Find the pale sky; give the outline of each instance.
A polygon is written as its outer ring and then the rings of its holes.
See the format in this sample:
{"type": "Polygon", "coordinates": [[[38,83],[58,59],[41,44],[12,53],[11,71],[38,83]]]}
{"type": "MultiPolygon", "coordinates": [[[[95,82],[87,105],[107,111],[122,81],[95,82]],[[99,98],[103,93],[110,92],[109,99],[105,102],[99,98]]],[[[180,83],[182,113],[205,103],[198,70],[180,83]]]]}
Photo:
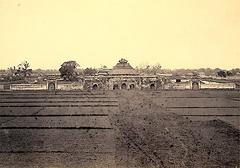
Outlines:
{"type": "Polygon", "coordinates": [[[18,64],[25,60],[29,61],[33,69],[41,68],[54,69],[58,69],[63,62],[69,60],[75,60],[83,67],[100,67],[100,65],[106,65],[111,68],[122,57],[128,59],[132,66],[136,66],[145,63],[151,64],[160,63],[163,68],[199,68],[203,67],[231,69],[232,68],[240,68],[240,0],[0,0],[0,69],[7,68],[18,64]]]}

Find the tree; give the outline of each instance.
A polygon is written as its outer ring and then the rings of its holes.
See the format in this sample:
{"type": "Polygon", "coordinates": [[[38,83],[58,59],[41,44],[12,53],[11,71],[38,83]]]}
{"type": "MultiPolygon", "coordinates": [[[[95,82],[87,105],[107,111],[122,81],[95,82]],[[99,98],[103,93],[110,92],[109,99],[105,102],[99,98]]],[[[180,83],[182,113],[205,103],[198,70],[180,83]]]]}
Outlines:
{"type": "Polygon", "coordinates": [[[16,66],[15,66],[8,68],[7,75],[7,79],[10,80],[22,80],[26,78],[26,77],[31,75],[32,73],[32,69],[28,68],[30,67],[30,63],[29,63],[26,61],[24,61],[24,62],[18,65],[16,69],[16,66]]]}
{"type": "Polygon", "coordinates": [[[92,68],[86,68],[86,70],[85,68],[83,72],[84,76],[92,76],[96,75],[97,71],[96,69],[92,68]]]}
{"type": "Polygon", "coordinates": [[[143,64],[137,67],[136,68],[139,73],[143,73],[151,75],[154,75],[152,74],[156,75],[156,74],[161,72],[161,65],[158,63],[154,65],[150,65],[146,64],[148,65],[143,64]]]}
{"type": "Polygon", "coordinates": [[[162,68],[160,64],[158,63],[152,66],[152,72],[155,76],[156,74],[161,72],[161,68],[162,68]]]}
{"type": "Polygon", "coordinates": [[[18,65],[18,70],[17,71],[20,75],[21,76],[22,74],[23,77],[30,76],[32,73],[32,69],[29,69],[30,65],[30,63],[26,61],[24,61],[24,62],[18,65]]]}
{"type": "Polygon", "coordinates": [[[103,69],[107,69],[107,66],[105,65],[101,65],[102,70],[103,69]]]}
{"type": "Polygon", "coordinates": [[[233,71],[226,71],[227,76],[233,76],[235,75],[231,72],[233,71]]]}
{"type": "Polygon", "coordinates": [[[60,73],[62,78],[64,78],[64,80],[68,80],[72,81],[77,79],[78,73],[76,72],[76,68],[80,66],[79,65],[76,61],[67,61],[65,62],[61,65],[61,66],[59,70],[60,73]]]}
{"type": "Polygon", "coordinates": [[[236,69],[232,69],[231,72],[233,76],[237,74],[238,73],[240,73],[240,68],[234,68],[236,69]]]}
{"type": "Polygon", "coordinates": [[[222,70],[219,70],[217,73],[218,76],[222,77],[226,77],[227,75],[226,71],[222,70]]]}

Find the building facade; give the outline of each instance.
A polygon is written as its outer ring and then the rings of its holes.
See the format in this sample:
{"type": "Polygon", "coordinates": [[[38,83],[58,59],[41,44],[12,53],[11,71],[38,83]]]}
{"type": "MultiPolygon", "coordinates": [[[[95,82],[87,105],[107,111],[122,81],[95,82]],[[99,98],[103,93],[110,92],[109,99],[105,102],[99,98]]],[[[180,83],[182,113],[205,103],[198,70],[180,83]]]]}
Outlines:
{"type": "Polygon", "coordinates": [[[106,71],[104,74],[103,70],[100,70],[101,74],[97,74],[96,76],[91,76],[85,77],[84,82],[84,88],[87,90],[128,90],[139,89],[137,90],[146,89],[150,89],[154,90],[162,87],[162,82],[161,78],[156,76],[157,75],[141,75],[129,64],[127,60],[122,58],[118,62],[113,68],[106,73],[106,71]]]}

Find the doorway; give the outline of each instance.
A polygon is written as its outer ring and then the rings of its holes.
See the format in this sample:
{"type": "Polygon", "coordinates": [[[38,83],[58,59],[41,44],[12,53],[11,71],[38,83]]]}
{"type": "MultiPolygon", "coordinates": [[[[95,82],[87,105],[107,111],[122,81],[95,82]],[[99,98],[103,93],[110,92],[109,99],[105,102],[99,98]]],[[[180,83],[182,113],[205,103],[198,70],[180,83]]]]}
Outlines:
{"type": "Polygon", "coordinates": [[[121,89],[125,90],[126,88],[127,90],[127,86],[126,83],[124,83],[121,85],[121,89]]]}
{"type": "Polygon", "coordinates": [[[93,84],[92,89],[93,90],[98,90],[98,85],[97,84],[93,84]]]}
{"type": "Polygon", "coordinates": [[[55,91],[56,87],[55,89],[55,83],[54,82],[50,82],[48,85],[48,91],[55,91]]]}
{"type": "Polygon", "coordinates": [[[192,90],[199,90],[199,83],[197,82],[193,82],[192,85],[192,90]]]}
{"type": "Polygon", "coordinates": [[[155,84],[151,83],[153,84],[150,84],[150,89],[153,90],[155,89],[155,84]]]}
{"type": "Polygon", "coordinates": [[[119,89],[118,84],[114,84],[113,86],[113,90],[118,90],[119,89]]]}
{"type": "Polygon", "coordinates": [[[131,90],[135,89],[135,85],[133,84],[130,85],[130,90],[131,90]]]}

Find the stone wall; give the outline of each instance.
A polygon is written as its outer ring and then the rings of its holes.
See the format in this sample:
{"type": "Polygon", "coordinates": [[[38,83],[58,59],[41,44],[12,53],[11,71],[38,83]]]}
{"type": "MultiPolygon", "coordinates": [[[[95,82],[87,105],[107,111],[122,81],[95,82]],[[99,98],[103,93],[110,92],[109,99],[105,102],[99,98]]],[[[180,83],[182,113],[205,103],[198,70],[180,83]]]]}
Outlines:
{"type": "MultiPolygon", "coordinates": [[[[160,81],[149,81],[143,82],[139,80],[135,79],[111,79],[109,80],[103,80],[105,81],[97,80],[90,80],[83,82],[55,82],[56,90],[90,90],[88,91],[95,90],[113,90],[114,85],[118,85],[118,89],[123,89],[123,82],[125,85],[125,89],[134,89],[141,90],[139,89],[146,90],[150,89],[159,90],[164,89],[169,90],[173,89],[174,90],[186,90],[193,89],[192,81],[183,82],[175,83],[166,83],[164,84],[160,81]],[[153,87],[151,87],[151,84],[153,84],[153,87]],[[129,87],[132,85],[134,87],[129,87]],[[96,86],[95,88],[93,87],[96,86]]],[[[1,84],[0,86],[0,90],[48,90],[48,83],[44,84],[8,84],[8,88],[6,84],[1,84]]],[[[237,87],[235,83],[225,83],[206,81],[197,81],[199,88],[196,89],[236,89],[237,87]]]]}
{"type": "Polygon", "coordinates": [[[200,87],[202,89],[234,89],[236,88],[236,84],[234,83],[221,83],[206,81],[202,81],[200,87]]]}
{"type": "Polygon", "coordinates": [[[182,90],[191,89],[191,82],[181,82],[177,83],[168,83],[163,85],[163,89],[170,90],[172,89],[177,90],[182,90]]]}
{"type": "Polygon", "coordinates": [[[10,86],[10,90],[47,90],[47,85],[45,84],[11,84],[10,86]]]}
{"type": "Polygon", "coordinates": [[[73,83],[58,83],[56,89],[59,90],[83,90],[83,84],[75,82],[73,83]]]}

